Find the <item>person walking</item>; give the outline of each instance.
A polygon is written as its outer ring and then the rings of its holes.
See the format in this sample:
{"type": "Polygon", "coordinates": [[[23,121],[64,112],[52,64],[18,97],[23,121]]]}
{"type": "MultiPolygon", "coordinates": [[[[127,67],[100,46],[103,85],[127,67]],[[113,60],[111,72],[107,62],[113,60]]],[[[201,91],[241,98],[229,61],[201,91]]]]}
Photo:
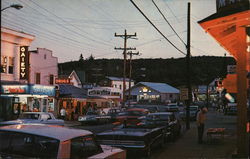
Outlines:
{"type": "Polygon", "coordinates": [[[206,107],[202,107],[204,108],[201,108],[199,112],[197,114],[197,118],[198,134],[198,143],[201,144],[204,142],[202,140],[203,136],[205,124],[206,116],[207,111],[208,111],[206,107]]]}
{"type": "Polygon", "coordinates": [[[66,112],[66,111],[62,106],[62,109],[60,111],[60,115],[63,120],[65,120],[66,112]]]}

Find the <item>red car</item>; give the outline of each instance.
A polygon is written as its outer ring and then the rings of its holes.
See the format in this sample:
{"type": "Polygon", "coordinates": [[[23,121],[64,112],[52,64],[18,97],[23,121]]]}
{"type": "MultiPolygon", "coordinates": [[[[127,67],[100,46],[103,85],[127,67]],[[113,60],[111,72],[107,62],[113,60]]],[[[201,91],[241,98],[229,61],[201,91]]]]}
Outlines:
{"type": "Polygon", "coordinates": [[[146,109],[138,108],[130,108],[123,112],[119,113],[117,117],[116,116],[116,121],[122,124],[122,123],[125,124],[136,124],[140,122],[139,117],[145,116],[150,112],[146,109]]]}

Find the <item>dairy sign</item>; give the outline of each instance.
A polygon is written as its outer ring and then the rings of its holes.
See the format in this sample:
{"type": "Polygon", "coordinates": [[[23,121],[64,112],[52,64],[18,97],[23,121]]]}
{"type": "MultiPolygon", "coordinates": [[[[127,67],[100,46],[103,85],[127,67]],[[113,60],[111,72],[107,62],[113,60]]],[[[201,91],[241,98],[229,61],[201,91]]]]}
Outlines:
{"type": "Polygon", "coordinates": [[[21,46],[20,49],[20,80],[28,80],[29,76],[28,74],[29,72],[29,57],[28,46],[21,46]]]}

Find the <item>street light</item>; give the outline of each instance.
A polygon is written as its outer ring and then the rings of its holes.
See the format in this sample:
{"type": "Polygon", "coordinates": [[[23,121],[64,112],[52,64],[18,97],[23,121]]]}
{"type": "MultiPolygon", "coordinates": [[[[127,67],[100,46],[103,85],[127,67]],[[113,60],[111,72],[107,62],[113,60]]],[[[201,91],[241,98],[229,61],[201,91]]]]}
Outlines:
{"type": "Polygon", "coordinates": [[[1,12],[8,8],[14,8],[18,10],[22,8],[23,8],[23,6],[19,4],[13,4],[9,6],[2,9],[1,8],[1,12]]]}

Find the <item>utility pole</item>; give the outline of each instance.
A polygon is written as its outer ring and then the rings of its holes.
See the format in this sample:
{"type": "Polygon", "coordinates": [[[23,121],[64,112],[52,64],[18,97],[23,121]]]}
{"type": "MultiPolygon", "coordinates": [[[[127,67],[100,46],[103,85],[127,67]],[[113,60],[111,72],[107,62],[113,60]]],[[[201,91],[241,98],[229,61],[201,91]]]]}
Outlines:
{"type": "Polygon", "coordinates": [[[135,55],[139,55],[139,52],[135,53],[131,53],[133,52],[131,51],[127,53],[130,57],[129,64],[130,64],[129,67],[130,71],[129,69],[129,94],[128,98],[129,100],[128,107],[130,107],[131,93],[131,82],[132,68],[132,56],[135,55]]]}
{"type": "Polygon", "coordinates": [[[192,93],[190,75],[191,71],[190,70],[190,55],[191,57],[190,48],[190,2],[188,2],[188,6],[187,21],[187,50],[186,60],[187,68],[187,83],[188,95],[188,99],[186,103],[186,128],[187,130],[190,129],[190,106],[192,98],[192,93]]]}
{"type": "Polygon", "coordinates": [[[115,50],[123,50],[124,59],[124,63],[123,66],[124,64],[123,75],[123,101],[122,105],[124,108],[125,104],[125,98],[126,82],[126,63],[127,55],[126,51],[129,50],[134,50],[137,48],[127,48],[127,39],[133,37],[137,36],[136,35],[136,33],[132,35],[127,34],[127,32],[125,29],[125,33],[120,35],[119,35],[115,33],[115,37],[120,37],[124,38],[124,48],[116,48],[115,46],[115,50]]]}

